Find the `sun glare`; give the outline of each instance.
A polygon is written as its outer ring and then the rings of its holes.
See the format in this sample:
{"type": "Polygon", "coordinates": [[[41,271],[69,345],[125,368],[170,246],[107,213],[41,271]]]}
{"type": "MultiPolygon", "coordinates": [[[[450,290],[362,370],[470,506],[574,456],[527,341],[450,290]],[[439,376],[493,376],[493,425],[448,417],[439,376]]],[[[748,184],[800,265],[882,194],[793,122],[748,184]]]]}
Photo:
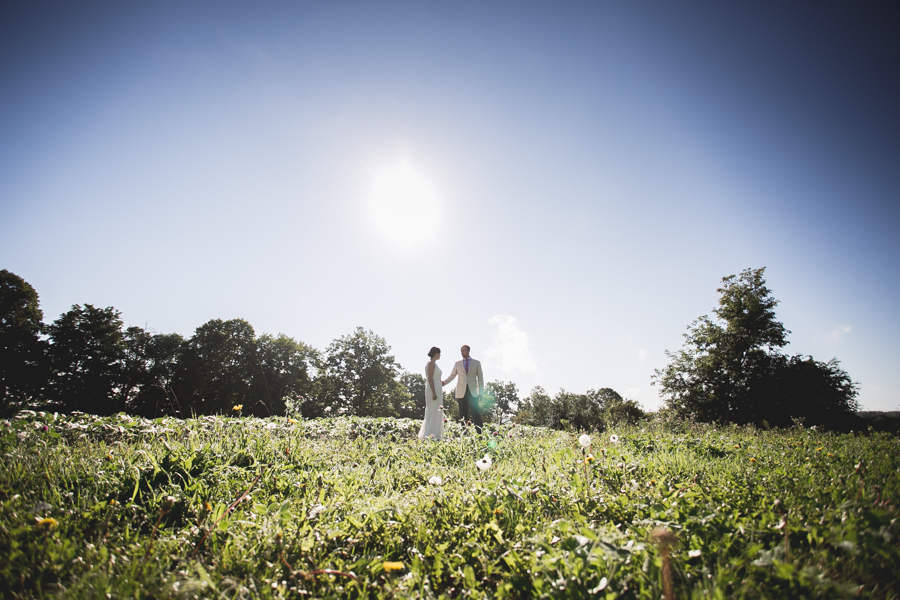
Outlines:
{"type": "Polygon", "coordinates": [[[439,212],[439,205],[437,195],[431,183],[404,162],[397,166],[377,173],[372,186],[370,200],[370,209],[375,227],[394,244],[403,248],[410,248],[423,243],[433,236],[437,227],[439,212]]]}

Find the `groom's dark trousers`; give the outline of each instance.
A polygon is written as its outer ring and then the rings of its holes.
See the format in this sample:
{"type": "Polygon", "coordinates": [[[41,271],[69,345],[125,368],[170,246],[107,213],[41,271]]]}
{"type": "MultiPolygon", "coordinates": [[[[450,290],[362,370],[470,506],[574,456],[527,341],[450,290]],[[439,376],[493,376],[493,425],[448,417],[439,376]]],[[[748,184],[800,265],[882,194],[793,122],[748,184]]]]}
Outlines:
{"type": "Polygon", "coordinates": [[[467,384],[465,394],[462,398],[457,398],[460,416],[464,422],[471,420],[477,431],[481,432],[483,424],[477,397],[473,396],[467,384]],[[471,410],[471,419],[470,417],[471,410]]]}

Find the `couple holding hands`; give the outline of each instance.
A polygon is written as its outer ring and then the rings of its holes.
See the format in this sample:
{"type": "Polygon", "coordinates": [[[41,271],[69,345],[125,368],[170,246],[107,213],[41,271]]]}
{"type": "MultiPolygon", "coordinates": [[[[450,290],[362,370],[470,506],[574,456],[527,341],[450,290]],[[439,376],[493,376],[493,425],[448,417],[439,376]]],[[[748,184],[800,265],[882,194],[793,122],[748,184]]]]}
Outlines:
{"type": "Polygon", "coordinates": [[[441,356],[440,348],[432,347],[428,354],[430,361],[426,364],[425,417],[418,436],[419,439],[431,438],[437,440],[442,439],[444,427],[443,404],[443,394],[442,387],[458,377],[455,396],[458,403],[461,420],[465,423],[471,421],[477,431],[481,432],[482,422],[478,401],[484,388],[484,379],[480,361],[470,357],[470,346],[464,345],[461,349],[462,360],[456,362],[447,380],[442,380],[442,372],[437,363],[441,356]]]}

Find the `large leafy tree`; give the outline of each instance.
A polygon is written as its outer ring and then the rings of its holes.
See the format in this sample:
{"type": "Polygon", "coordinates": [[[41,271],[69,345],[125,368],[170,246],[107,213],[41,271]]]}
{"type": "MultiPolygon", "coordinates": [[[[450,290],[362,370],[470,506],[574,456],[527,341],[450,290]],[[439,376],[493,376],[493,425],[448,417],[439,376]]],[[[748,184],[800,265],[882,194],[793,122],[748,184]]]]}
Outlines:
{"type": "Polygon", "coordinates": [[[184,340],[180,334],[156,334],[139,327],[128,327],[124,334],[125,352],[123,373],[124,381],[121,391],[128,412],[154,418],[161,414],[182,415],[178,400],[171,388],[177,369],[184,340]]]}
{"type": "Polygon", "coordinates": [[[64,411],[80,411],[103,415],[113,414],[125,409],[124,398],[121,391],[124,384],[123,365],[125,347],[120,312],[111,307],[98,308],[86,303],[85,306],[75,305],[49,326],[50,345],[49,352],[53,371],[50,383],[52,401],[64,411]]]}
{"type": "Polygon", "coordinates": [[[486,384],[484,392],[479,400],[480,409],[485,421],[496,422],[502,422],[511,415],[519,403],[519,396],[517,387],[514,382],[493,381],[486,384]]]}
{"type": "Polygon", "coordinates": [[[407,372],[403,372],[399,378],[399,382],[406,390],[409,396],[409,401],[404,403],[402,401],[397,408],[398,416],[405,418],[423,419],[425,412],[425,398],[426,380],[424,376],[420,374],[407,372]]]}
{"type": "Polygon", "coordinates": [[[266,396],[253,392],[258,391],[257,373],[259,369],[257,358],[257,345],[253,327],[243,319],[222,320],[214,319],[198,327],[193,335],[183,346],[180,363],[172,387],[184,411],[200,414],[232,413],[234,405],[244,405],[244,412],[252,412],[257,402],[264,402],[266,396]]]}
{"type": "Polygon", "coordinates": [[[46,355],[47,343],[40,337],[44,330],[43,314],[40,308],[38,295],[32,286],[20,277],[6,270],[0,270],[0,411],[10,411],[36,401],[47,381],[48,373],[46,355]]]}
{"type": "Polygon", "coordinates": [[[798,417],[807,416],[802,414],[789,415],[791,411],[810,412],[826,410],[826,406],[836,405],[845,413],[855,408],[856,384],[849,383],[841,388],[838,381],[850,382],[845,373],[836,371],[836,363],[813,363],[812,370],[818,371],[817,382],[830,381],[840,398],[825,402],[824,396],[803,408],[786,402],[785,391],[801,370],[807,372],[812,368],[797,357],[788,360],[781,352],[789,332],[776,318],[775,308],[778,304],[764,280],[764,268],[746,269],[739,274],[723,278],[718,307],[713,310],[713,316],[702,316],[689,326],[682,349],[666,353],[670,360],[667,366],[654,372],[654,384],[658,384],[669,407],[684,416],[691,415],[700,420],[745,423],[776,419],[788,415],[798,417]]]}
{"type": "Polygon", "coordinates": [[[257,366],[253,378],[253,398],[266,400],[264,405],[255,400],[250,412],[257,414],[264,413],[282,415],[285,411],[285,400],[289,398],[307,397],[314,393],[314,381],[312,375],[313,366],[318,359],[318,352],[309,345],[282,334],[275,336],[264,334],[256,340],[257,354],[256,358],[257,366]]]}
{"type": "Polygon", "coordinates": [[[334,410],[343,409],[356,416],[395,416],[395,400],[396,396],[408,397],[409,393],[398,381],[400,368],[384,338],[358,326],[353,334],[343,336],[333,341],[326,350],[321,366],[323,374],[322,393],[328,405],[334,410]]]}

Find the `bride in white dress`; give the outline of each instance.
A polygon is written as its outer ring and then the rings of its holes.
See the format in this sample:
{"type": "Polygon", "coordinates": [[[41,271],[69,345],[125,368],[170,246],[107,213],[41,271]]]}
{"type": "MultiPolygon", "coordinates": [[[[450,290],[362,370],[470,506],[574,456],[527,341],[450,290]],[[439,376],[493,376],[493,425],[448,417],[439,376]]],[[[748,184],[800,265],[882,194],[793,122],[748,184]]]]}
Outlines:
{"type": "Polygon", "coordinates": [[[425,391],[425,417],[418,435],[419,440],[429,438],[441,441],[444,428],[444,415],[441,409],[443,404],[442,377],[442,372],[436,363],[440,358],[440,348],[432,347],[428,354],[431,360],[426,364],[425,377],[426,382],[425,391]]]}

